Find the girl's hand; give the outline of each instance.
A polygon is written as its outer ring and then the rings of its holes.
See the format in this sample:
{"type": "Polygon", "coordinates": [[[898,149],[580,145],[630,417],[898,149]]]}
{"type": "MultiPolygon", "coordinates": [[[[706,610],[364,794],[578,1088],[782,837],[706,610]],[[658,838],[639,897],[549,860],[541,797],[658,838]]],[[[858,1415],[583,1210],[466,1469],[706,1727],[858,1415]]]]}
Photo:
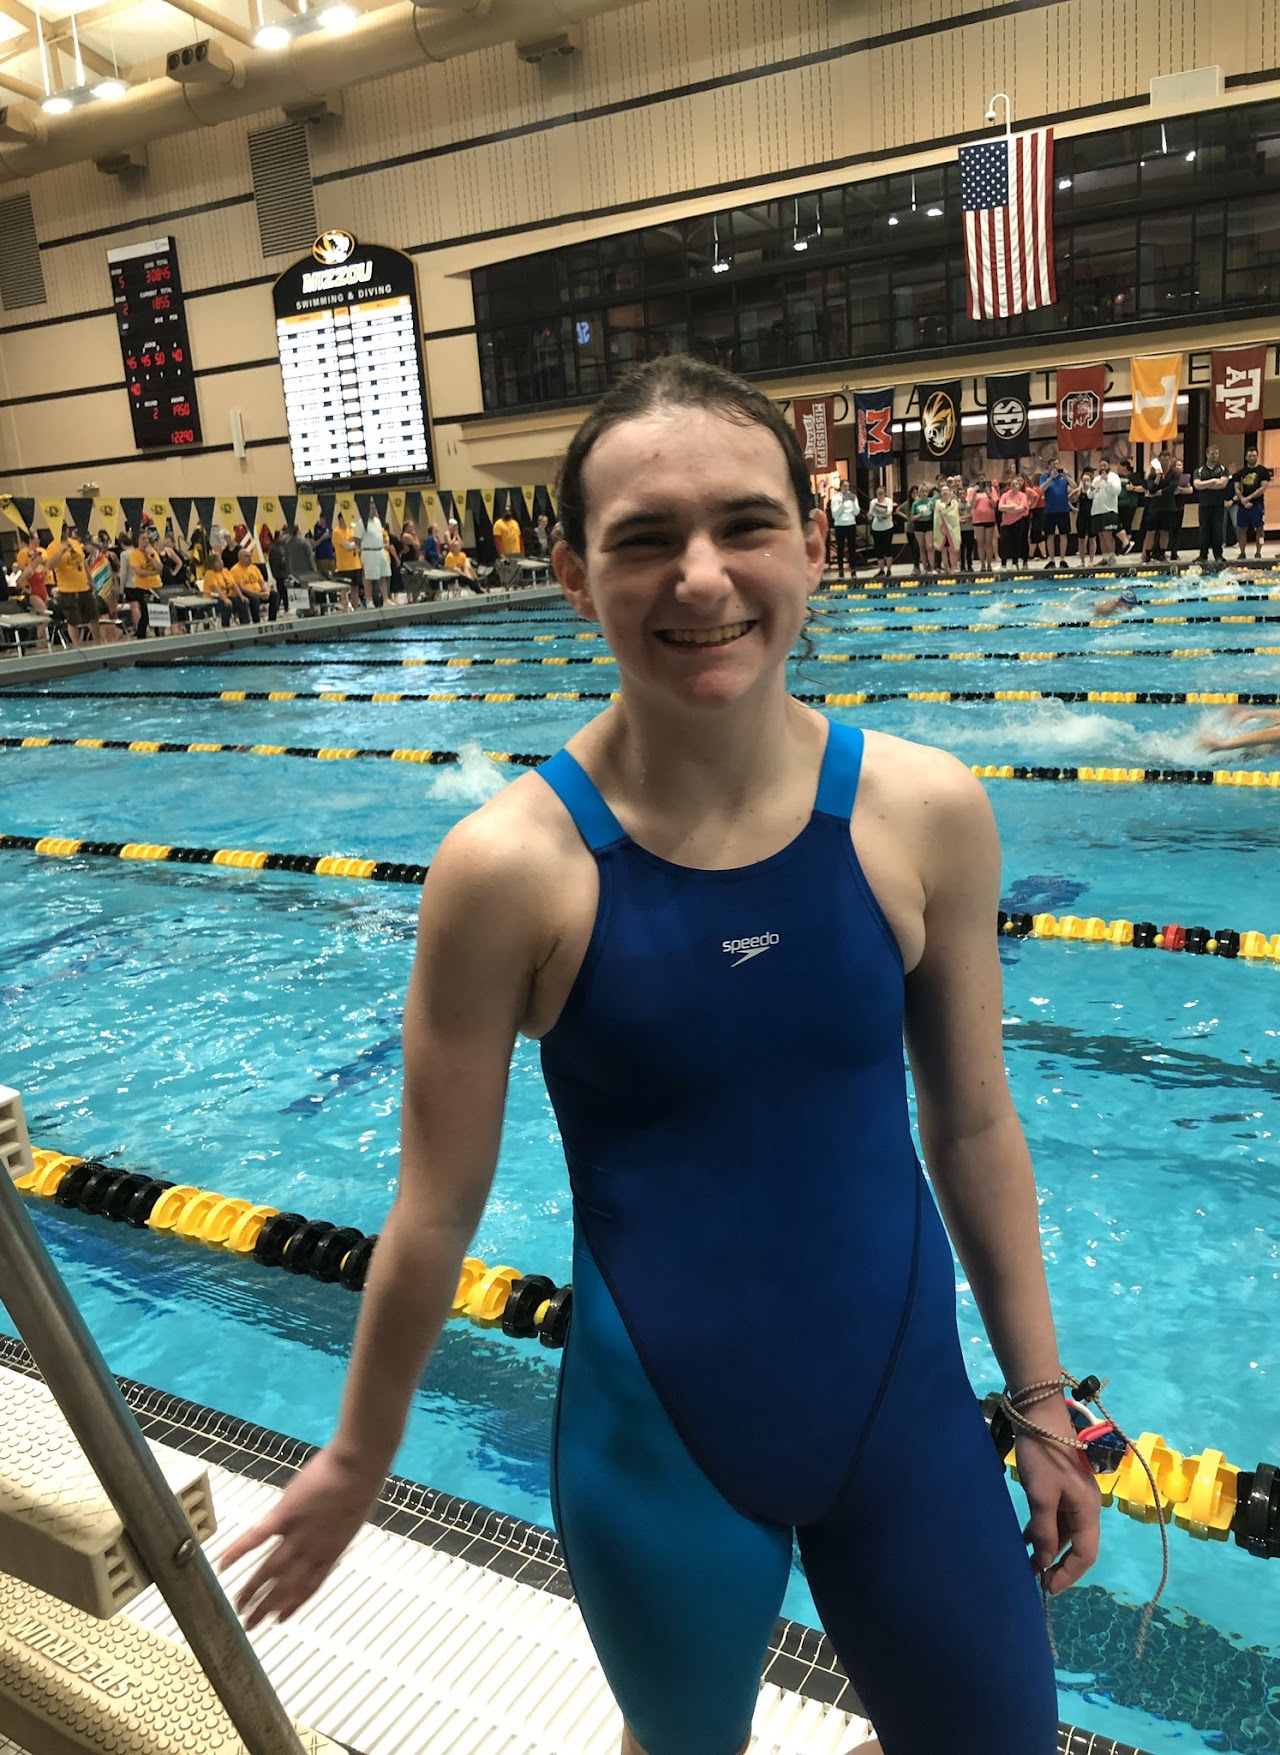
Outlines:
{"type": "Polygon", "coordinates": [[[270,1538],[279,1538],[236,1596],[234,1606],[250,1631],[270,1614],[284,1622],[319,1588],[366,1518],[385,1478],[341,1460],[327,1446],[309,1459],[265,1518],[231,1544],[219,1562],[218,1572],[226,1572],[235,1562],[270,1538]]]}
{"type": "MultiPolygon", "coordinates": [[[[1015,1443],[1019,1479],[1029,1504],[1030,1516],[1023,1533],[1030,1548],[1033,1569],[1045,1578],[1045,1588],[1051,1597],[1068,1589],[1092,1566],[1098,1555],[1101,1499],[1094,1477],[1084,1466],[1082,1453],[1028,1433],[1018,1433],[1015,1443]]],[[[1041,1407],[1031,1410],[1028,1416],[1048,1426],[1048,1419],[1040,1421],[1041,1407]]],[[[1067,1419],[1064,1434],[1071,1428],[1067,1419]]]]}

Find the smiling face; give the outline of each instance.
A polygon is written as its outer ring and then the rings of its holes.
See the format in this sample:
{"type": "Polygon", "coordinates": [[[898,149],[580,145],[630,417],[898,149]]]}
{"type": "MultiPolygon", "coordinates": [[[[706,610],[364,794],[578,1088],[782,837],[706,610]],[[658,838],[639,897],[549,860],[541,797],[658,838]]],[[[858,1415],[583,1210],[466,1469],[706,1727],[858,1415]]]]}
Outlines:
{"type": "Polygon", "coordinates": [[[694,407],[662,407],[607,428],[593,446],[584,465],[585,555],[577,557],[563,543],[555,552],[556,571],[566,595],[583,616],[599,622],[630,694],[681,706],[727,706],[784,683],[786,659],[804,623],[808,595],[822,577],[827,522],[819,512],[803,527],[787,461],[777,437],[762,426],[694,407]]]}

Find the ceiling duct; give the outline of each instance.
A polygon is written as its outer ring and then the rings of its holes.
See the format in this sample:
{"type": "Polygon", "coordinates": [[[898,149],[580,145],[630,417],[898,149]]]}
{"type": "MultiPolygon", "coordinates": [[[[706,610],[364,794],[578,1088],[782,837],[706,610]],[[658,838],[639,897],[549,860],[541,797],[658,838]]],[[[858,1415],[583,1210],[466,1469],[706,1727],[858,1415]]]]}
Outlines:
{"type": "Polygon", "coordinates": [[[402,1],[362,16],[352,29],[337,36],[318,32],[298,39],[280,53],[245,48],[219,57],[234,74],[227,84],[176,84],[172,76],[136,86],[112,104],[80,108],[63,117],[37,144],[10,145],[0,137],[0,183],[23,179],[72,163],[102,159],[206,125],[321,100],[335,91],[502,44],[545,40],[591,18],[629,8],[638,0],[457,0],[457,4],[416,5],[413,0],[402,1]]]}

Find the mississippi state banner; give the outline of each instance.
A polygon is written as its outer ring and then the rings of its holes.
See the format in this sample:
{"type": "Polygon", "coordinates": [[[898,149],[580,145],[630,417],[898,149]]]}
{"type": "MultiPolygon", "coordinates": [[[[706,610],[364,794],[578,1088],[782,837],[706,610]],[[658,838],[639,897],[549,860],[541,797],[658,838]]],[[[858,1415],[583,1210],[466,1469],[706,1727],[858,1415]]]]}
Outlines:
{"type": "Polygon", "coordinates": [[[986,380],[987,412],[986,453],[991,458],[1018,459],[1029,454],[1030,373],[1017,373],[997,376],[988,376],[986,380]]]}
{"type": "Polygon", "coordinates": [[[874,472],[886,468],[893,455],[892,427],[894,407],[894,390],[890,389],[855,393],[855,410],[857,445],[857,464],[860,469],[874,472]]]}
{"type": "Polygon", "coordinates": [[[921,423],[920,456],[937,462],[954,461],[960,457],[962,446],[961,411],[962,407],[962,384],[960,378],[947,381],[919,384],[917,388],[921,423]]]}

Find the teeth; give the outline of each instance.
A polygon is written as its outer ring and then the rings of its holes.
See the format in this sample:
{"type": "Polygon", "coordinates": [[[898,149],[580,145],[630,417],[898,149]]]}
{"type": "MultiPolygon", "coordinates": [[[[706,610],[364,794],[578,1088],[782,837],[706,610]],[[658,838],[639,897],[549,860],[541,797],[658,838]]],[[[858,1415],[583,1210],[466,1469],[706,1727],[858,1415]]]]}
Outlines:
{"type": "Polygon", "coordinates": [[[671,629],[661,631],[660,637],[669,643],[705,646],[727,643],[740,637],[748,631],[754,624],[749,621],[717,629],[695,630],[681,630],[671,629]]]}

